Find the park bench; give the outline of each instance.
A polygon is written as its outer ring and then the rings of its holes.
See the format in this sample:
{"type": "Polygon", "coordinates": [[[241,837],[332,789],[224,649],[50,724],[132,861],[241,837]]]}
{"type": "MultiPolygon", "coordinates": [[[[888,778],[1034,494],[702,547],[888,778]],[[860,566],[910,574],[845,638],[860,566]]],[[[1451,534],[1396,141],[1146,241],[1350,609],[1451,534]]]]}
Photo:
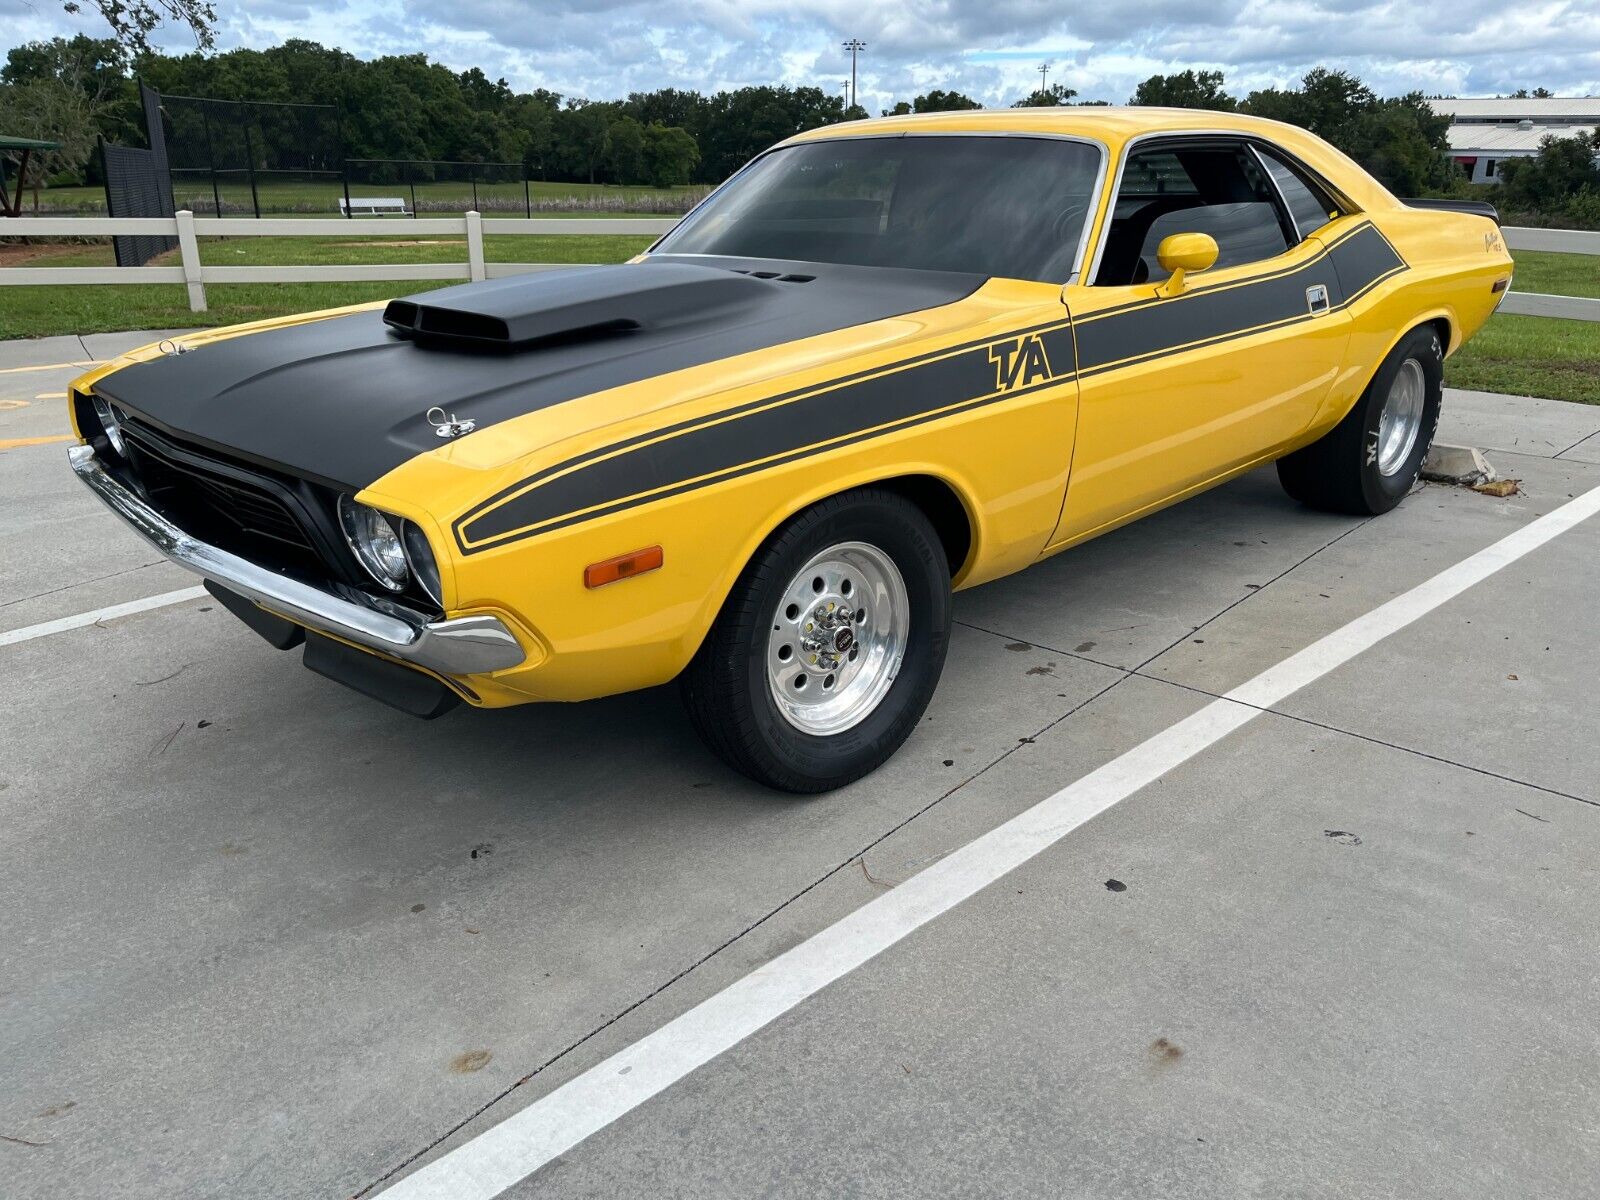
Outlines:
{"type": "Polygon", "coordinates": [[[348,199],[340,198],[338,204],[341,213],[348,216],[366,216],[411,215],[407,209],[405,199],[398,197],[353,197],[348,199]]]}

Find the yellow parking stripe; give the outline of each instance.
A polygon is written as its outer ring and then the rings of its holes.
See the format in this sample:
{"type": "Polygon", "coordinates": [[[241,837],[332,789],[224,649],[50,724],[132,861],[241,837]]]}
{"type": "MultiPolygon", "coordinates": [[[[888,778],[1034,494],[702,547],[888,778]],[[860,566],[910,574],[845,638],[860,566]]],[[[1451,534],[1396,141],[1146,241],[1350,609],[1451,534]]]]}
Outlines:
{"type": "Polygon", "coordinates": [[[85,368],[97,365],[92,362],[69,362],[24,366],[0,369],[0,375],[51,370],[79,368],[85,368]]]}
{"type": "Polygon", "coordinates": [[[42,400],[64,399],[68,396],[66,392],[50,392],[36,394],[35,399],[42,400]]]}
{"type": "Polygon", "coordinates": [[[69,434],[28,438],[6,439],[0,439],[0,451],[24,447],[77,441],[75,435],[69,434]]]}

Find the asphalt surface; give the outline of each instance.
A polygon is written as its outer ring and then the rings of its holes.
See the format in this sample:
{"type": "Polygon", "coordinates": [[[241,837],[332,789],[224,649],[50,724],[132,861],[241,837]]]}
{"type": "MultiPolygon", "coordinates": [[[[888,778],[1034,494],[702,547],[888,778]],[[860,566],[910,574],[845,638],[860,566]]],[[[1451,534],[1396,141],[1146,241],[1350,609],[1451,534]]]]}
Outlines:
{"type": "MultiPolygon", "coordinates": [[[[589,704],[409,720],[308,673],[204,598],[0,647],[0,1192],[7,1196],[370,1196],[527,1106],[962,846],[1336,628],[1600,484],[1600,408],[1451,392],[1441,439],[1478,445],[1523,491],[1506,499],[1428,485],[1376,522],[1330,517],[1293,506],[1263,471],[957,600],[951,660],[927,721],[895,760],[863,783],[811,801],[776,797],[729,774],[695,742],[670,688],[589,704]]],[[[1594,920],[1600,826],[1599,654],[1591,613],[1600,577],[1600,517],[1562,534],[1211,746],[549,1164],[514,1190],[546,1196],[1032,1195],[1114,1197],[1595,1195],[1600,1171],[1600,924],[1594,920]]],[[[64,368],[153,335],[0,345],[0,634],[192,585],[99,508],[64,467],[64,368]]]]}

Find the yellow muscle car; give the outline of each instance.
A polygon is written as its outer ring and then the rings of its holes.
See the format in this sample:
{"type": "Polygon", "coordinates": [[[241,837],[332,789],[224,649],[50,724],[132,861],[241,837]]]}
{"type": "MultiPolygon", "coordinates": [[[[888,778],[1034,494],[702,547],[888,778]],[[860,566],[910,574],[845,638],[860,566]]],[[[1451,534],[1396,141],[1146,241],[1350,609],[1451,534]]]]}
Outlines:
{"type": "Polygon", "coordinates": [[[302,645],[310,668],[422,717],[453,706],[580,700],[678,680],[693,722],[715,753],[759,782],[800,793],[837,787],[879,766],[912,731],[942,672],[954,590],[987,582],[1274,459],[1287,492],[1311,507],[1369,515],[1393,508],[1412,486],[1440,415],[1442,362],[1484,323],[1509,285],[1512,265],[1489,206],[1404,203],[1324,141],[1292,127],[1230,114],[1156,109],[1075,108],[937,114],[842,124],[801,134],[758,156],[634,262],[460,285],[389,302],[210,332],[134,353],[74,382],[75,472],[166,556],[202,575],[217,599],[280,649],[302,645]]]}

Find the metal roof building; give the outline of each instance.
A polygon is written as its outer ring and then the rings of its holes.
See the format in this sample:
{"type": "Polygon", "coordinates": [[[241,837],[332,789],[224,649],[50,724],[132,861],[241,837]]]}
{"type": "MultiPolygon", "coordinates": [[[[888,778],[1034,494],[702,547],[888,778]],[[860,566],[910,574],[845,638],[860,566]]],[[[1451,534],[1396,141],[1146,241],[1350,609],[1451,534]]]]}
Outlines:
{"type": "Polygon", "coordinates": [[[1600,125],[1600,97],[1556,97],[1552,98],[1436,99],[1428,101],[1435,112],[1453,119],[1448,134],[1452,157],[1462,164],[1472,182],[1498,182],[1497,164],[1505,158],[1534,156],[1545,136],[1589,135],[1600,125]]]}

